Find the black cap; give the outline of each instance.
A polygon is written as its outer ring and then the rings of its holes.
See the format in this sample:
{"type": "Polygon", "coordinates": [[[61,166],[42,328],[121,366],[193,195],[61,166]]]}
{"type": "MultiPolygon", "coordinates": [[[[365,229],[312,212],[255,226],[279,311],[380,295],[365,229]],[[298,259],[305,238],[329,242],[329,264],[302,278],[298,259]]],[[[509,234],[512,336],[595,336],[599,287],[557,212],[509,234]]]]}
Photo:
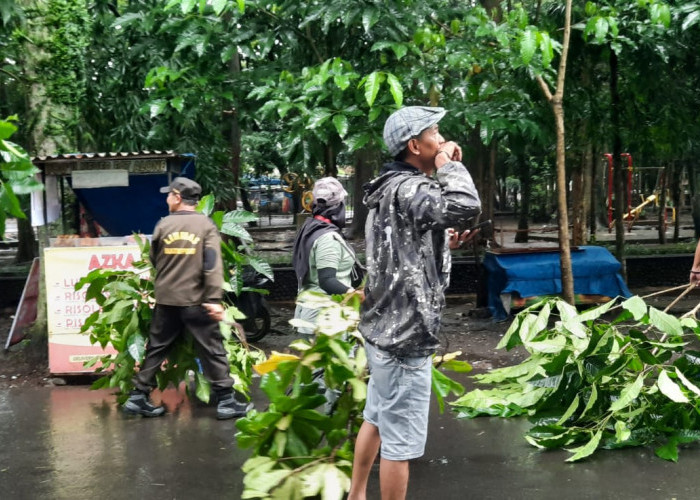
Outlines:
{"type": "Polygon", "coordinates": [[[184,199],[198,201],[201,195],[201,186],[196,182],[190,179],[183,177],[177,177],[168,186],[160,188],[160,193],[166,193],[173,192],[180,195],[184,199]]]}

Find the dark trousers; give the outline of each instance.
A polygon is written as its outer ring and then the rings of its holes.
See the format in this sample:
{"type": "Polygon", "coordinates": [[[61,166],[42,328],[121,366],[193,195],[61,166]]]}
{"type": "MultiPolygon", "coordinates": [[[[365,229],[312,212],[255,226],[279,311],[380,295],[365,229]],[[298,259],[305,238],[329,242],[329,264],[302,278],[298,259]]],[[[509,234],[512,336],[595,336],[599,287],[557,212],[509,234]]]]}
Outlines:
{"type": "Polygon", "coordinates": [[[148,392],[156,387],[156,376],[174,343],[183,332],[183,328],[187,328],[194,338],[196,350],[201,363],[204,375],[211,384],[213,391],[220,391],[230,389],[234,382],[230,375],[230,369],[220,330],[217,322],[211,319],[202,306],[172,306],[156,304],[146,349],[145,358],[133,382],[137,389],[148,392]]]}

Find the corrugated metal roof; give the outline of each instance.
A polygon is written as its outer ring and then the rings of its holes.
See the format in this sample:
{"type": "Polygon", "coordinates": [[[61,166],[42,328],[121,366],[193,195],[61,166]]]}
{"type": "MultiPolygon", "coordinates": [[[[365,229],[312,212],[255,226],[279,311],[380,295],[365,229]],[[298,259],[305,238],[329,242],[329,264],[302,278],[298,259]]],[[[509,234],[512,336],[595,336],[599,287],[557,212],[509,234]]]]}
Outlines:
{"type": "Polygon", "coordinates": [[[179,154],[172,151],[139,151],[135,152],[112,152],[90,153],[74,153],[32,157],[32,163],[44,163],[68,161],[74,162],[79,160],[83,161],[111,159],[117,160],[122,158],[127,159],[147,159],[168,158],[184,156],[192,156],[187,154],[179,154]]]}

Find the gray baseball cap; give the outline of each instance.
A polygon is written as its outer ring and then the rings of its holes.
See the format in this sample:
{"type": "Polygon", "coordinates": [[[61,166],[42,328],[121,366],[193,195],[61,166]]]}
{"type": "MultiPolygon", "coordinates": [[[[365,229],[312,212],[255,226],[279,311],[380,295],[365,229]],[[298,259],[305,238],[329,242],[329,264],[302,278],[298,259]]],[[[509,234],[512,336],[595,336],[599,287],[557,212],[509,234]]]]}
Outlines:
{"type": "Polygon", "coordinates": [[[446,109],[439,107],[412,106],[402,108],[390,115],[385,124],[383,134],[383,138],[391,156],[394,157],[406,148],[408,141],[430,127],[438,123],[446,115],[446,109]]]}
{"type": "Polygon", "coordinates": [[[332,207],[340,204],[348,194],[340,182],[336,178],[330,177],[324,177],[315,181],[313,189],[313,195],[314,201],[321,204],[325,204],[326,207],[332,207]]]}

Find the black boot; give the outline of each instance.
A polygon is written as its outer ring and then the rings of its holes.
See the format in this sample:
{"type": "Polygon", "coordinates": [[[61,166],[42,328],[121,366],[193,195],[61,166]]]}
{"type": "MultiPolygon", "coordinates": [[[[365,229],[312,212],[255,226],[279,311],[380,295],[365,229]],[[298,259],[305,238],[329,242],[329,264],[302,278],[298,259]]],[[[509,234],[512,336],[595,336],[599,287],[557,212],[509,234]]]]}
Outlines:
{"type": "Polygon", "coordinates": [[[134,415],[141,415],[145,417],[157,417],[165,414],[165,406],[156,406],[150,401],[149,394],[140,390],[136,389],[131,391],[128,400],[124,403],[123,408],[124,412],[134,415]]]}
{"type": "Polygon", "coordinates": [[[253,404],[251,401],[250,403],[243,401],[241,396],[237,396],[235,392],[230,390],[217,392],[218,401],[217,408],[217,419],[221,420],[241,417],[246,415],[249,410],[253,408],[253,404]]]}

